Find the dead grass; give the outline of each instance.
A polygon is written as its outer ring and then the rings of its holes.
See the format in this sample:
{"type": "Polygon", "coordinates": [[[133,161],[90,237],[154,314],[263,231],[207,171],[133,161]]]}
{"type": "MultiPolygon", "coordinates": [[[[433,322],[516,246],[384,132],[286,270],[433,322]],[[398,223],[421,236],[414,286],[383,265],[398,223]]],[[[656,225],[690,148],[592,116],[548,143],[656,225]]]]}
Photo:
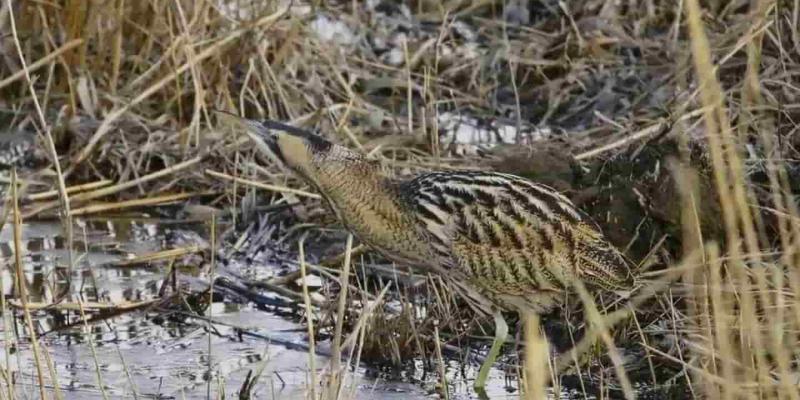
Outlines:
{"type": "MultiPolygon", "coordinates": [[[[259,163],[247,139],[218,124],[212,108],[318,128],[332,140],[357,148],[385,162],[387,174],[401,176],[436,168],[482,168],[490,163],[485,157],[456,157],[439,133],[439,114],[450,110],[509,125],[548,127],[557,133],[552,139],[518,150],[530,157],[541,146],[556,146],[587,178],[569,195],[616,199],[631,197],[645,212],[625,241],[651,255],[634,320],[587,314],[587,319],[608,328],[586,334],[612,344],[614,337],[648,356],[633,364],[604,349],[583,368],[579,378],[594,380],[589,395],[604,392],[636,396],[631,379],[650,384],[653,393],[704,398],[799,398],[797,367],[800,354],[800,222],[795,195],[798,190],[797,140],[800,2],[759,0],[748,2],[634,0],[626,2],[586,1],[582,9],[564,2],[536,1],[525,26],[503,23],[501,1],[410,2],[410,18],[353,2],[311,4],[282,2],[120,1],[2,2],[0,27],[15,25],[15,35],[0,36],[0,119],[9,131],[35,132],[40,159],[26,163],[19,181],[47,183],[35,193],[19,192],[20,209],[13,221],[59,215],[71,244],[72,216],[183,200],[235,210],[255,186],[262,202],[296,204],[296,230],[329,225],[317,194],[276,165],[259,163]],[[619,160],[636,164],[647,148],[675,142],[678,152],[639,176],[607,176],[619,160]],[[675,188],[665,200],[639,190],[635,179],[649,174],[670,176],[675,188]],[[658,208],[677,208],[678,219],[665,219],[658,208]],[[320,26],[341,32],[339,37],[326,37],[320,26]],[[240,16],[226,8],[237,3],[240,16]]],[[[423,277],[421,285],[398,270],[369,267],[353,253],[353,282],[324,326],[311,326],[316,307],[304,291],[310,336],[331,330],[338,346],[328,381],[311,374],[310,396],[348,397],[339,357],[350,351],[350,359],[391,360],[400,365],[417,356],[442,366],[441,355],[452,357],[481,330],[446,288],[423,277]],[[403,311],[389,314],[374,302],[386,294],[389,280],[403,284],[389,296],[403,311]],[[320,382],[333,382],[334,390],[317,390],[320,382]],[[423,314],[410,303],[423,304],[423,314]]],[[[540,398],[546,384],[563,386],[563,366],[573,364],[572,353],[548,360],[527,357],[526,365],[552,365],[553,374],[526,374],[530,398],[540,398]]],[[[301,259],[302,273],[318,273],[333,288],[341,277],[301,259]]],[[[608,232],[629,216],[597,212],[595,216],[608,232]]],[[[2,371],[3,395],[17,398],[9,371],[2,371]]],[[[498,152],[495,168],[519,169],[498,152]]],[[[528,331],[527,342],[544,355],[537,333],[528,331]]],[[[41,397],[49,394],[39,365],[41,397]]],[[[29,334],[35,332],[28,312],[24,315],[29,334]]]]}

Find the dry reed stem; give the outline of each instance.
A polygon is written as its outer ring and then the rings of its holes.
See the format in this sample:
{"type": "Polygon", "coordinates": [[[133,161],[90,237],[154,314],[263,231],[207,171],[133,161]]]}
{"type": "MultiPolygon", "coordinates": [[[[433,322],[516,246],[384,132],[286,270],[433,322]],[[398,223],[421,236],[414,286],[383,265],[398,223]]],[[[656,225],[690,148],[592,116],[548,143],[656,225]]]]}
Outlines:
{"type": "Polygon", "coordinates": [[[123,33],[124,23],[125,0],[115,0],[113,7],[116,9],[116,28],[113,39],[113,50],[111,58],[112,62],[111,71],[111,75],[109,79],[109,87],[112,95],[116,95],[120,72],[120,68],[122,59],[123,33]]]}
{"type": "MultiPolygon", "coordinates": [[[[592,320],[590,327],[585,333],[583,338],[569,350],[559,355],[556,360],[554,369],[558,375],[563,372],[595,343],[603,328],[609,329],[614,326],[629,318],[632,313],[646,301],[665,290],[675,281],[681,278],[687,270],[699,268],[703,265],[697,262],[702,256],[696,252],[685,256],[679,265],[662,271],[657,271],[662,280],[649,282],[639,287],[636,294],[627,302],[623,308],[607,314],[602,319],[602,325],[597,325],[598,321],[592,320]]],[[[586,296],[581,296],[582,302],[586,296]]]]}
{"type": "Polygon", "coordinates": [[[131,387],[132,396],[134,400],[138,400],[138,391],[134,381],[133,380],[130,370],[126,362],[122,352],[119,346],[115,345],[117,352],[128,382],[131,387]]]}
{"type": "MultiPolygon", "coordinates": [[[[366,329],[362,326],[357,325],[354,332],[358,332],[358,341],[357,345],[351,346],[348,359],[348,365],[360,365],[361,357],[364,346],[364,341],[366,334],[366,329]],[[355,360],[353,359],[355,352],[355,360]],[[356,353],[356,346],[358,350],[356,353]]],[[[359,376],[354,374],[352,381],[350,393],[350,398],[355,398],[355,397],[359,376]]],[[[365,299],[368,298],[368,292],[362,288],[361,293],[361,297],[365,299]]]]}
{"type": "Polygon", "coordinates": [[[199,252],[205,250],[204,248],[198,245],[191,245],[183,247],[159,251],[138,256],[130,259],[119,261],[113,264],[116,266],[128,266],[154,262],[178,257],[199,252]]]}
{"type": "Polygon", "coordinates": [[[525,331],[525,362],[524,366],[525,388],[524,394],[526,400],[543,400],[547,398],[546,393],[550,368],[548,360],[549,356],[548,344],[540,329],[539,317],[534,313],[528,313],[524,315],[525,331]]]}
{"type": "MultiPolygon", "coordinates": [[[[666,299],[665,313],[670,323],[668,329],[676,338],[680,334],[678,330],[681,326],[680,324],[685,320],[682,314],[675,305],[675,295],[672,289],[668,289],[665,295],[666,299]]],[[[690,369],[686,367],[693,364],[691,359],[688,363],[684,354],[688,352],[685,346],[676,348],[677,358],[682,369],[679,374],[684,378],[687,387],[693,398],[697,398],[697,394],[695,386],[692,379],[691,372],[698,370],[697,368],[690,369]]]]}
{"type": "Polygon", "coordinates": [[[48,368],[52,384],[54,398],[57,400],[60,400],[64,398],[63,394],[60,389],[58,381],[58,377],[56,373],[56,369],[51,356],[50,356],[49,352],[45,350],[42,354],[43,354],[46,364],[48,368]]]}
{"type": "Polygon", "coordinates": [[[608,330],[614,325],[607,325],[606,322],[609,318],[604,318],[598,309],[592,297],[586,289],[582,282],[576,280],[573,285],[585,308],[587,321],[591,324],[606,346],[609,357],[614,365],[614,369],[625,397],[628,400],[633,400],[635,396],[632,385],[625,370],[623,360],[608,330]]]}
{"type": "Polygon", "coordinates": [[[108,400],[108,394],[106,393],[105,386],[102,376],[101,370],[96,350],[96,346],[94,340],[93,335],[87,321],[87,318],[81,300],[78,300],[77,304],[83,323],[84,333],[88,341],[91,352],[93,358],[98,386],[104,400],[108,400]]]}
{"type": "MultiPolygon", "coordinates": [[[[194,90],[194,101],[192,117],[188,127],[190,134],[194,133],[195,140],[194,145],[199,146],[199,125],[201,112],[205,105],[204,101],[205,91],[201,82],[200,74],[197,68],[197,56],[194,51],[192,43],[186,42],[183,47],[187,59],[190,66],[189,70],[191,75],[191,80],[194,90]]],[[[174,2],[183,36],[191,38],[188,23],[184,14],[183,8],[180,2],[174,2]]],[[[207,4],[203,2],[203,7],[207,4]]],[[[188,143],[188,140],[183,143],[188,143]]]]}
{"type": "MultiPolygon", "coordinates": [[[[212,329],[213,325],[211,321],[213,317],[213,292],[216,270],[216,254],[217,250],[216,235],[216,214],[212,214],[210,221],[210,259],[208,297],[208,314],[207,337],[208,353],[207,374],[208,378],[207,385],[207,399],[211,399],[211,385],[213,373],[212,340],[212,329]]],[[[219,383],[218,388],[220,396],[224,391],[224,386],[219,383]]]]}
{"type": "MultiPolygon", "coordinates": [[[[758,137],[763,145],[770,190],[774,207],[782,212],[776,213],[782,253],[791,253],[788,225],[783,213],[786,209],[784,200],[781,193],[785,190],[781,187],[776,171],[780,170],[774,158],[776,151],[772,135],[774,122],[764,113],[757,115],[751,115],[765,103],[761,90],[759,75],[759,67],[762,61],[763,31],[759,30],[753,40],[748,42],[747,51],[747,68],[742,89],[741,116],[746,121],[740,124],[742,138],[746,133],[745,129],[752,125],[759,133],[758,137]]],[[[792,371],[790,367],[789,352],[783,351],[784,343],[797,343],[797,334],[785,332],[783,327],[787,325],[784,310],[788,307],[781,292],[775,294],[773,303],[771,297],[767,295],[768,291],[766,279],[759,273],[757,279],[761,302],[766,313],[769,330],[768,340],[770,349],[777,363],[783,394],[793,400],[800,399],[800,395],[792,383],[792,371]]],[[[763,24],[770,11],[775,5],[773,1],[758,0],[750,4],[756,6],[751,10],[754,20],[751,30],[763,24]]],[[[774,265],[769,265],[774,288],[784,288],[784,277],[782,269],[774,265]]],[[[789,258],[782,256],[780,261],[785,265],[792,265],[789,258]]],[[[766,242],[766,238],[762,238],[762,242],[766,242]]],[[[789,202],[794,203],[790,197],[789,202]]]]}
{"type": "MultiPolygon", "coordinates": [[[[417,322],[412,312],[407,313],[412,336],[415,345],[419,356],[423,359],[427,359],[427,356],[425,348],[422,343],[417,322]]],[[[410,303],[405,296],[401,293],[399,297],[400,301],[405,305],[410,303]]],[[[393,272],[395,281],[398,281],[398,277],[396,268],[393,263],[393,272]]],[[[437,330],[438,330],[439,320],[433,320],[437,330]]],[[[430,275],[427,280],[432,281],[430,275]]],[[[452,315],[445,312],[444,315],[452,315]]],[[[431,286],[436,291],[435,286],[431,286]]],[[[435,342],[439,343],[438,338],[435,342]]],[[[438,292],[437,294],[437,301],[438,299],[438,292]]]]}
{"type": "Polygon", "coordinates": [[[358,332],[364,329],[369,318],[374,312],[375,308],[381,305],[384,297],[392,285],[392,282],[388,282],[381,290],[374,300],[372,302],[360,316],[356,324],[356,328],[342,344],[342,348],[351,348],[358,337],[358,332]]]}
{"type": "Polygon", "coordinates": [[[224,173],[211,170],[205,170],[205,173],[212,176],[229,180],[251,186],[275,192],[284,193],[288,193],[300,196],[316,199],[320,199],[322,197],[317,194],[297,189],[267,184],[256,181],[246,179],[232,176],[224,173]]]}
{"type": "MultiPolygon", "coordinates": [[[[33,311],[42,310],[57,312],[78,311],[82,309],[94,312],[106,312],[110,311],[119,312],[127,312],[149,306],[157,302],[156,300],[146,300],[142,301],[113,303],[93,302],[63,302],[55,304],[40,302],[27,302],[28,309],[33,311]]],[[[18,301],[11,300],[6,303],[12,307],[22,310],[24,305],[18,301]]]]}
{"type": "Polygon", "coordinates": [[[347,251],[347,250],[337,255],[327,259],[320,261],[321,266],[329,267],[333,267],[337,265],[341,265],[347,257],[360,256],[364,254],[369,251],[368,247],[362,244],[360,244],[347,251]]]}
{"type": "Polygon", "coordinates": [[[441,392],[443,396],[444,400],[449,400],[449,386],[447,381],[445,364],[442,356],[441,345],[441,341],[439,333],[438,321],[434,321],[434,337],[435,353],[437,361],[438,371],[440,376],[441,382],[441,392]]]}
{"type": "MultiPolygon", "coordinates": [[[[185,169],[198,163],[203,159],[200,157],[196,157],[172,166],[138,178],[100,189],[77,194],[71,198],[71,202],[78,203],[118,193],[122,191],[145,183],[185,169]]],[[[29,218],[43,212],[51,209],[59,204],[56,202],[47,202],[28,211],[23,216],[29,218]]]]}
{"type": "MultiPolygon", "coordinates": [[[[730,273],[731,286],[736,289],[739,311],[736,318],[740,320],[739,356],[747,365],[736,378],[748,381],[755,377],[764,390],[769,390],[769,366],[763,350],[765,342],[757,313],[757,302],[754,298],[746,263],[740,248],[740,242],[743,238],[748,257],[756,264],[760,263],[761,255],[753,215],[750,209],[753,195],[743,175],[743,165],[738,152],[724,105],[722,90],[713,73],[709,45],[704,33],[697,0],[690,0],[686,3],[693,57],[700,84],[701,99],[707,110],[705,117],[707,138],[712,157],[714,173],[725,222],[728,250],[731,256],[730,273]]],[[[746,42],[750,49],[750,57],[754,57],[751,41],[760,38],[759,30],[751,29],[755,32],[747,36],[751,39],[746,42]]],[[[769,310],[769,301],[761,306],[769,310]]],[[[760,395],[771,396],[760,391],[760,395]]]]}
{"type": "MultiPolygon", "coordinates": [[[[304,301],[305,298],[301,292],[298,292],[271,282],[257,282],[252,284],[253,287],[261,288],[300,302],[304,301]]],[[[316,307],[320,307],[324,306],[325,302],[315,299],[310,299],[312,305],[316,307]]],[[[301,277],[298,275],[293,281],[301,277]]]]}
{"type": "MultiPolygon", "coordinates": [[[[18,179],[18,184],[23,188],[20,192],[21,197],[25,199],[25,192],[26,192],[25,188],[28,186],[49,186],[48,183],[36,180],[28,179],[22,179],[18,179]]],[[[11,181],[10,177],[0,176],[0,183],[9,184],[10,186],[11,181]]]]}
{"type": "MultiPolygon", "coordinates": [[[[658,385],[658,381],[656,376],[655,367],[653,363],[653,355],[648,351],[650,350],[645,350],[645,356],[647,360],[649,370],[651,378],[651,383],[654,387],[658,385]]],[[[637,332],[641,341],[642,345],[646,347],[648,343],[645,333],[635,313],[631,317],[636,327],[637,332]]]]}
{"type": "Polygon", "coordinates": [[[0,89],[24,77],[29,73],[47,65],[55,59],[59,57],[83,43],[83,39],[74,39],[69,41],[57,49],[36,61],[28,66],[27,69],[23,68],[4,79],[0,81],[0,89]]]}
{"type": "Polygon", "coordinates": [[[219,51],[226,46],[239,38],[244,34],[252,29],[259,28],[276,21],[283,16],[289,10],[283,10],[262,18],[246,28],[241,28],[227,34],[216,42],[210,45],[197,54],[194,58],[187,61],[170,74],[152,85],[146,89],[139,95],[124,105],[116,108],[109,113],[84,147],[72,161],[71,168],[74,168],[88,158],[94,148],[100,141],[111,129],[114,122],[136,105],[144,101],[180,76],[187,70],[194,67],[198,63],[212,56],[217,55],[219,51]]]}
{"type": "MultiPolygon", "coordinates": [[[[112,184],[113,181],[105,179],[89,183],[70,186],[66,187],[66,193],[70,195],[77,193],[100,188],[112,184]]],[[[52,197],[55,197],[59,195],[59,191],[57,190],[51,190],[29,194],[25,198],[30,201],[38,201],[47,200],[52,197]]]]}
{"type": "MultiPolygon", "coordinates": [[[[70,201],[69,196],[66,191],[66,186],[58,155],[50,128],[38,99],[22,48],[17,32],[15,19],[13,12],[9,12],[9,19],[16,49],[33,103],[42,129],[46,140],[46,148],[53,164],[57,178],[57,184],[59,195],[59,202],[61,209],[62,225],[64,229],[67,251],[67,259],[68,265],[66,281],[71,283],[71,276],[74,258],[73,239],[73,226],[70,208],[70,201]]],[[[12,10],[11,0],[7,0],[8,7],[12,10]]],[[[68,290],[66,294],[70,294],[68,290]]]]}
{"type": "Polygon", "coordinates": [[[661,120],[632,134],[610,143],[582,153],[574,157],[578,161],[594,157],[598,155],[630,144],[641,139],[648,137],[662,131],[666,124],[666,121],[661,120]]]}
{"type": "Polygon", "coordinates": [[[44,375],[41,365],[39,343],[28,305],[28,299],[25,273],[22,261],[22,219],[19,208],[17,193],[16,170],[12,170],[12,179],[11,194],[13,205],[13,238],[16,281],[15,287],[22,305],[23,314],[31,343],[37,375],[39,387],[40,399],[45,400],[47,397],[45,391],[44,375]]]}
{"type": "Polygon", "coordinates": [[[729,245],[735,251],[734,256],[738,255],[739,237],[739,230],[736,223],[735,206],[731,199],[729,175],[723,142],[720,136],[720,124],[718,110],[723,108],[722,92],[714,75],[714,68],[711,59],[710,45],[704,31],[701,15],[701,11],[697,0],[686,0],[686,7],[687,21],[693,58],[699,82],[699,90],[704,108],[704,119],[706,126],[706,132],[705,136],[709,144],[710,153],[712,160],[716,186],[719,194],[729,245]]]}
{"type": "Polygon", "coordinates": [[[211,195],[217,193],[212,191],[207,191],[203,192],[195,192],[171,194],[145,198],[129,200],[114,203],[94,204],[72,210],[72,216],[86,215],[114,210],[120,210],[130,208],[148,206],[162,205],[196,197],[211,195]]]}
{"type": "MultiPolygon", "coordinates": [[[[11,354],[12,343],[10,334],[13,319],[9,318],[9,314],[7,306],[5,290],[0,290],[0,313],[2,313],[4,354],[5,356],[5,369],[2,374],[6,384],[6,391],[9,399],[15,399],[15,388],[12,369],[11,371],[11,354]]],[[[5,224],[10,208],[8,205],[13,200],[8,191],[5,195],[6,211],[3,213],[2,224],[0,224],[0,231],[5,224]]],[[[0,288],[5,288],[3,276],[5,274],[0,273],[0,288]]]]}
{"type": "MultiPolygon", "coordinates": [[[[702,232],[698,210],[699,193],[696,174],[686,166],[670,158],[668,165],[675,180],[681,202],[682,249],[684,254],[699,253],[703,247],[702,232]]],[[[709,319],[710,315],[707,278],[703,269],[698,268],[687,270],[683,275],[683,281],[688,289],[694,289],[691,296],[686,297],[686,312],[688,316],[689,323],[696,325],[691,328],[704,333],[708,341],[712,341],[712,325],[709,319]],[[705,282],[701,283],[705,277],[705,282]]],[[[711,398],[719,398],[720,394],[715,386],[701,374],[691,370],[695,377],[695,381],[702,383],[707,396],[711,398]]],[[[707,366],[708,362],[701,361],[706,374],[717,375],[716,358],[710,359],[711,371],[707,366]]],[[[647,350],[647,342],[642,334],[642,343],[647,350]]]]}
{"type": "MultiPolygon", "coordinates": [[[[351,259],[351,254],[353,247],[353,236],[349,233],[346,243],[345,255],[342,267],[342,272],[339,277],[340,281],[340,290],[337,307],[336,320],[333,339],[330,372],[330,378],[327,387],[328,392],[326,398],[333,400],[337,400],[341,392],[342,384],[341,373],[342,375],[341,360],[341,338],[346,310],[347,300],[347,293],[349,290],[349,275],[351,259]]],[[[303,280],[305,286],[305,277],[303,280]]]]}
{"type": "Polygon", "coordinates": [[[306,315],[307,329],[309,345],[309,363],[310,383],[309,387],[312,399],[317,399],[316,392],[317,381],[315,361],[316,356],[315,347],[315,334],[313,318],[313,311],[311,307],[310,295],[308,289],[304,248],[305,234],[298,242],[298,259],[300,266],[304,302],[306,315]]]}

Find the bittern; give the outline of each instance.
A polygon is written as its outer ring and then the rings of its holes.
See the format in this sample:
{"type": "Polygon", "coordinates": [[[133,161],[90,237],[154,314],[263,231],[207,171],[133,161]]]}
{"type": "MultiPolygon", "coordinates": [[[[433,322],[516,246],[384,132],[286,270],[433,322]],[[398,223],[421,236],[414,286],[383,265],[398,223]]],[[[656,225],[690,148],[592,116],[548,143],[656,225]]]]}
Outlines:
{"type": "Polygon", "coordinates": [[[483,388],[489,372],[506,338],[508,328],[500,311],[507,310],[540,314],[549,310],[579,281],[592,292],[614,292],[631,290],[633,277],[624,256],[604,238],[598,227],[567,198],[550,188],[520,177],[503,173],[466,171],[428,172],[403,180],[390,179],[382,175],[379,162],[307,131],[277,122],[245,120],[248,133],[261,149],[272,154],[281,162],[318,191],[344,226],[362,242],[394,262],[439,275],[477,311],[495,317],[495,338],[474,384],[477,389],[483,388]]]}

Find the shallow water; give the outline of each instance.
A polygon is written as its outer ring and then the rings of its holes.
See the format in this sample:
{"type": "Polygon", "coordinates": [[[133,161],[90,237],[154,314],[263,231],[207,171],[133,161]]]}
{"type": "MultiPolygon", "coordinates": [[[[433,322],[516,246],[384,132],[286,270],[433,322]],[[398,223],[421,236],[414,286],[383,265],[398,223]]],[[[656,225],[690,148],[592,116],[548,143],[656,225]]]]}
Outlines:
{"type": "MultiPolygon", "coordinates": [[[[295,316],[259,309],[250,304],[241,304],[225,296],[216,296],[209,315],[215,320],[209,335],[209,324],[199,319],[168,319],[157,309],[128,312],[92,323],[89,327],[92,336],[85,334],[78,311],[56,312],[33,311],[34,322],[54,367],[58,389],[65,398],[86,399],[104,398],[100,382],[108,398],[205,398],[209,392],[214,399],[223,394],[228,398],[238,398],[238,392],[249,372],[264,366],[263,372],[252,392],[253,398],[302,398],[309,394],[309,356],[306,339],[306,326],[295,316]],[[209,380],[209,364],[213,373],[209,380]]],[[[192,244],[207,246],[207,226],[202,223],[190,223],[148,218],[94,218],[75,222],[75,267],[71,274],[70,294],[84,293],[84,300],[117,304],[157,299],[166,272],[165,264],[118,266],[118,262],[135,256],[192,244]]],[[[54,265],[66,265],[67,254],[59,222],[26,222],[22,228],[24,268],[31,302],[50,304],[53,300],[54,265]]],[[[424,374],[421,367],[403,374],[401,379],[372,368],[360,367],[348,377],[356,389],[347,398],[423,399],[439,397],[435,389],[438,379],[435,373],[424,374]]],[[[25,335],[23,315],[17,310],[14,325],[6,329],[5,319],[0,339],[9,353],[0,355],[0,367],[14,371],[16,378],[14,389],[18,398],[38,398],[38,384],[33,353],[27,336],[15,341],[15,335],[25,335]],[[8,346],[5,341],[6,333],[11,339],[8,346]]],[[[6,225],[0,233],[0,253],[5,266],[1,274],[3,292],[7,299],[13,298],[13,235],[11,225],[6,225]]],[[[446,360],[451,398],[474,398],[470,385],[461,375],[465,368],[469,377],[475,375],[476,366],[464,365],[457,360],[446,360]]],[[[493,370],[488,393],[491,398],[516,398],[518,394],[506,392],[503,371],[493,370]]],[[[202,285],[206,278],[202,266],[187,274],[198,279],[190,285],[202,285]]],[[[257,265],[253,273],[258,276],[273,276],[269,265],[257,265]]],[[[46,388],[53,396],[54,388],[43,358],[46,388]]],[[[317,369],[329,365],[325,356],[316,356],[317,369]]],[[[317,345],[324,350],[330,343],[322,342],[317,345]]],[[[3,390],[7,390],[4,380],[0,379],[3,390]]]]}

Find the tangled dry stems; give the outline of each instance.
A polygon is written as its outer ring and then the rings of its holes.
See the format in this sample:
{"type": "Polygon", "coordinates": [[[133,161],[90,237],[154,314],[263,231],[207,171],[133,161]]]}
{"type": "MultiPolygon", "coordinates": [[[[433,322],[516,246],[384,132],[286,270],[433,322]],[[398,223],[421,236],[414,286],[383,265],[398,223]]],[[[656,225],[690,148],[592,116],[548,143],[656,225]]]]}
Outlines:
{"type": "MultiPolygon", "coordinates": [[[[798,250],[796,139],[797,124],[798,4],[787,1],[709,2],[703,10],[694,2],[640,1],[621,6],[613,2],[589,1],[579,10],[561,2],[537,1],[526,25],[503,23],[501,3],[456,1],[443,8],[421,1],[410,3],[410,17],[388,7],[382,11],[357,4],[296,4],[287,11],[286,2],[249,3],[247,16],[233,14],[224,5],[210,2],[3,2],[0,26],[8,26],[12,12],[36,96],[31,94],[11,37],[2,37],[2,119],[11,130],[52,132],[68,186],[102,181],[108,184],[68,193],[72,210],[91,210],[97,200],[112,201],[111,209],[175,201],[175,193],[218,208],[242,207],[245,198],[256,195],[243,179],[268,184],[272,192],[257,194],[263,201],[302,202],[312,223],[322,205],[318,200],[302,198],[309,189],[276,166],[260,167],[245,138],[216,124],[213,108],[307,125],[385,161],[389,174],[407,174],[426,169],[486,165],[485,158],[453,156],[449,143],[441,143],[438,115],[445,111],[464,113],[522,128],[549,126],[556,134],[531,148],[553,143],[600,180],[603,166],[624,158],[636,160],[645,147],[677,142],[677,152],[668,172],[678,191],[669,201],[681,205],[679,220],[663,223],[672,229],[665,243],[653,237],[645,241],[660,262],[675,265],[646,275],[651,280],[680,275],[680,281],[640,306],[638,319],[617,333],[633,339],[647,356],[653,386],[676,381],[654,371],[653,363],[681,375],[695,397],[732,398],[743,392],[756,396],[798,398],[796,371],[800,325],[798,250]],[[313,27],[323,18],[345,32],[328,39],[313,27]],[[33,97],[41,101],[46,127],[34,116],[33,97]],[[704,200],[712,187],[718,207],[707,208],[704,200]],[[690,254],[700,254],[696,263],[680,264],[690,254]]],[[[366,343],[367,354],[401,360],[420,354],[431,355],[432,320],[438,320],[448,344],[467,334],[454,299],[427,284],[431,310],[420,322],[407,311],[388,319],[378,312],[370,328],[380,333],[366,343]]],[[[58,187],[53,160],[42,139],[37,156],[22,172],[22,180],[58,187]]],[[[23,194],[23,215],[30,219],[63,210],[63,201],[42,202],[23,194]]],[[[611,191],[624,191],[627,187],[608,181],[611,191]]],[[[492,166],[504,168],[502,151],[492,166]]],[[[613,216],[602,219],[607,229],[614,224],[613,216]]]]}

